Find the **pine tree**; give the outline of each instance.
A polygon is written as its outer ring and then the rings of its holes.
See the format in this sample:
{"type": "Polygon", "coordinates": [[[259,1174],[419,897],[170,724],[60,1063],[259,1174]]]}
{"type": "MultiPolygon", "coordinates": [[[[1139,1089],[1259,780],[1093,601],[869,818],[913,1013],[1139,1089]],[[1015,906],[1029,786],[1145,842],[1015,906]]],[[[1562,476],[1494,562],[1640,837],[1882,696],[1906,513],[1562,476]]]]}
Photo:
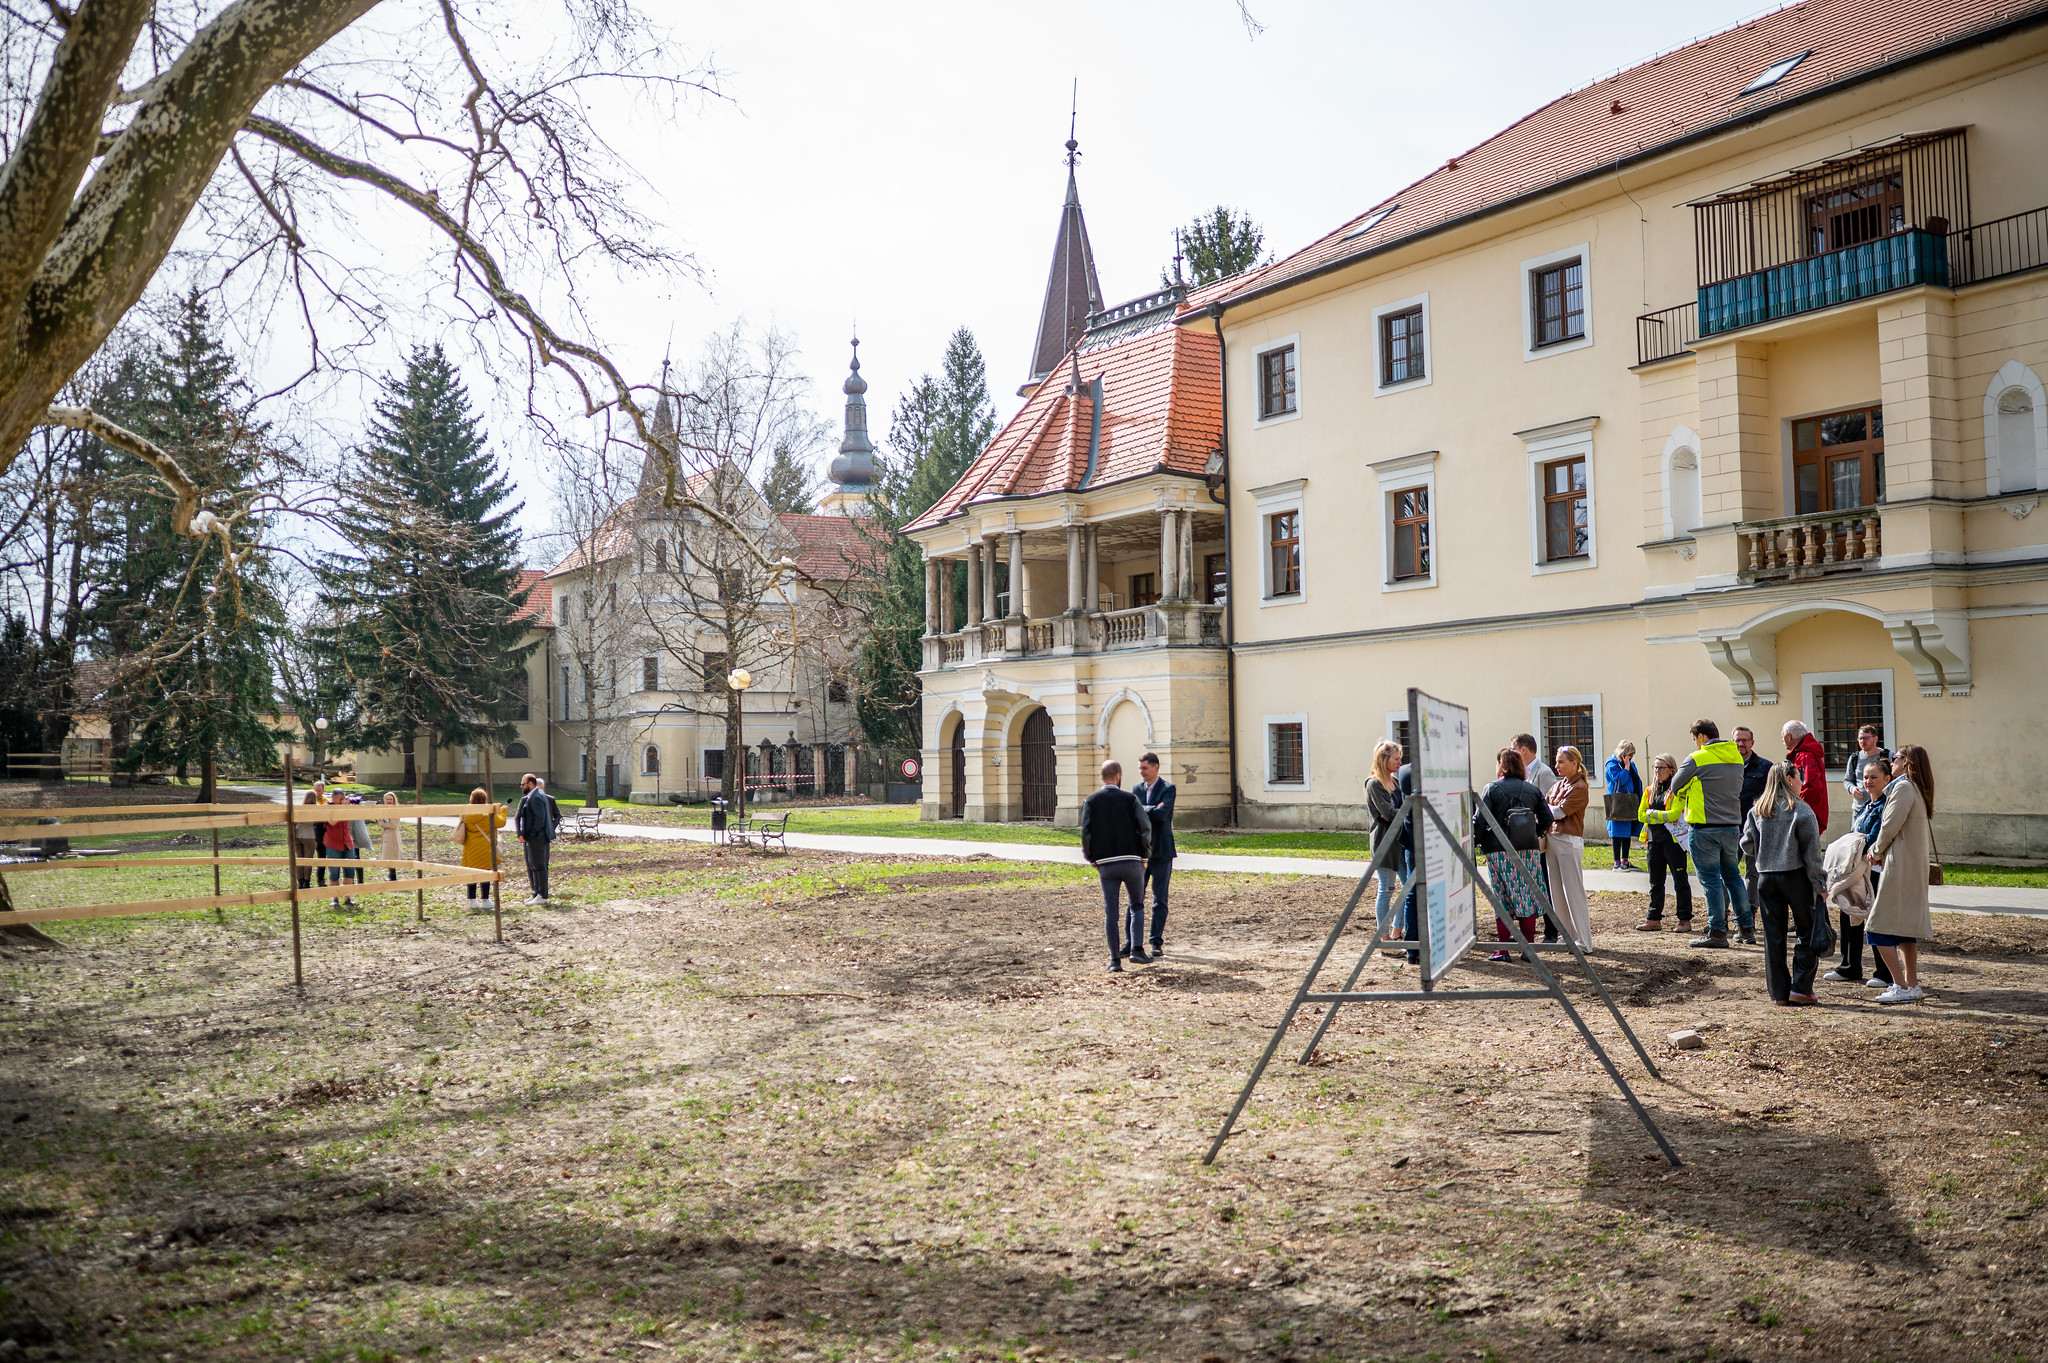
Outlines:
{"type": "Polygon", "coordinates": [[[509,480],[495,467],[459,376],[438,345],[414,349],[403,374],[386,379],[366,445],[358,452],[350,481],[358,502],[343,523],[355,551],[321,570],[321,603],[332,622],[320,632],[336,666],[352,679],[359,704],[361,741],[367,748],[404,751],[406,783],[417,780],[416,741],[428,739],[428,778],[438,777],[438,750],[448,744],[499,743],[511,737],[527,661],[538,644],[522,643],[519,543],[509,480]]]}
{"type": "Polygon", "coordinates": [[[812,514],[815,510],[815,496],[819,483],[815,468],[804,462],[787,443],[778,443],[773,451],[761,485],[762,495],[772,509],[779,513],[812,514]]]}
{"type": "MultiPolygon", "coordinates": [[[[924,626],[924,567],[918,545],[897,533],[940,498],[956,482],[999,429],[987,389],[985,364],[971,331],[962,326],[949,340],[939,376],[923,375],[897,403],[884,450],[879,452],[873,497],[875,529],[888,535],[886,570],[870,601],[870,629],[859,659],[858,711],[863,729],[872,740],[899,751],[922,747],[919,672],[924,626]]],[[[956,585],[956,619],[964,616],[964,585],[956,585]]]]}
{"type": "MultiPolygon", "coordinates": [[[[1196,286],[1205,285],[1237,274],[1258,264],[1263,246],[1263,230],[1247,215],[1219,205],[1206,213],[1198,216],[1179,231],[1180,248],[1187,265],[1185,281],[1196,286]]],[[[1175,283],[1175,273],[1162,269],[1161,287],[1175,283]]]]}
{"type": "MultiPolygon", "coordinates": [[[[222,757],[264,768],[274,759],[274,732],[263,719],[274,707],[270,650],[282,613],[265,555],[252,554],[227,571],[218,537],[197,541],[174,533],[170,505],[158,494],[154,474],[130,454],[110,453],[114,490],[106,509],[109,533],[120,540],[121,553],[108,556],[109,581],[98,614],[102,645],[115,665],[114,690],[129,734],[123,757],[130,770],[144,761],[200,771],[202,804],[213,800],[222,757]]],[[[122,394],[121,422],[172,453],[223,510],[256,479],[266,457],[266,427],[248,420],[246,389],[216,337],[207,304],[196,290],[180,300],[166,341],[131,359],[115,390],[122,394]]],[[[260,540],[266,527],[244,519],[235,532],[244,543],[260,540]]]]}

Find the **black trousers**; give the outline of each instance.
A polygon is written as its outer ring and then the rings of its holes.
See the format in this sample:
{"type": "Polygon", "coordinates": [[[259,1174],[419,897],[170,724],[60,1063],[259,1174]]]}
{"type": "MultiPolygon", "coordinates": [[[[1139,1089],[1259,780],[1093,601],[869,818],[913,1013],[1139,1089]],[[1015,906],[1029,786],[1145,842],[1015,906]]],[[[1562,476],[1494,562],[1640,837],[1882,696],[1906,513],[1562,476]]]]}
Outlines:
{"type": "Polygon", "coordinates": [[[526,869],[532,894],[545,898],[549,896],[549,861],[551,850],[551,842],[543,838],[531,837],[523,840],[526,869]]]}
{"type": "Polygon", "coordinates": [[[1649,921],[1661,921],[1667,872],[1673,880],[1678,924],[1688,924],[1693,916],[1691,888],[1686,867],[1687,853],[1670,835],[1652,836],[1648,843],[1648,868],[1651,880],[1650,906],[1646,916],[1649,921]]]}
{"type": "Polygon", "coordinates": [[[1124,950],[1143,951],[1144,911],[1143,902],[1146,867],[1142,861],[1130,860],[1097,866],[1105,907],[1105,929],[1110,958],[1113,964],[1124,950]],[[1128,906],[1123,912],[1123,922],[1119,922],[1119,888],[1127,892],[1128,906]]]}
{"type": "Polygon", "coordinates": [[[1172,871],[1171,860],[1148,864],[1146,868],[1146,881],[1150,888],[1152,907],[1149,941],[1155,949],[1163,944],[1163,934],[1169,908],[1169,890],[1172,871]]]}
{"type": "Polygon", "coordinates": [[[1759,873],[1767,985],[1773,1000],[1784,1001],[1790,993],[1812,994],[1819,953],[1814,950],[1815,915],[1812,883],[1804,870],[1784,872],[1774,871],[1759,873]],[[1786,963],[1788,931],[1797,935],[1792,945],[1790,971],[1786,963]]]}

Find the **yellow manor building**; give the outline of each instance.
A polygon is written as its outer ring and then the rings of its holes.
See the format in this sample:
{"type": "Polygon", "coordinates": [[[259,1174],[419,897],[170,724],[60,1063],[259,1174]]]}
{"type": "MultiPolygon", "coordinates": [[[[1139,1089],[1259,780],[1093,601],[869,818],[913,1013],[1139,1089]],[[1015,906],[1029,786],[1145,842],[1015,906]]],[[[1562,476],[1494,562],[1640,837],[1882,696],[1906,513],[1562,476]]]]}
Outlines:
{"type": "Polygon", "coordinates": [[[1198,393],[1168,393],[1158,458],[1103,480],[1091,423],[1119,412],[1112,323],[1091,292],[1088,324],[962,485],[913,529],[934,565],[926,711],[927,817],[1070,817],[1102,756],[1168,749],[1183,808],[1252,826],[1359,825],[1372,746],[1401,732],[1409,685],[1471,707],[1482,755],[1523,731],[1585,749],[1594,776],[1618,740],[1683,754],[1693,718],[1751,727],[1771,756],[1789,719],[1818,733],[1836,770],[1831,831],[1847,827],[1840,769],[1863,722],[1933,754],[1942,854],[2048,858],[2048,684],[2048,213],[2048,5],[1955,0],[1805,0],[1567,94],[1295,254],[1167,305],[1181,344],[1220,362],[1221,430],[1198,430],[1198,393]],[[944,586],[961,563],[986,595],[993,565],[1026,590],[955,625],[944,586]],[[1115,621],[1150,610],[1137,641],[1115,621]],[[1051,795],[1030,793],[1049,760],[1051,795]]]}

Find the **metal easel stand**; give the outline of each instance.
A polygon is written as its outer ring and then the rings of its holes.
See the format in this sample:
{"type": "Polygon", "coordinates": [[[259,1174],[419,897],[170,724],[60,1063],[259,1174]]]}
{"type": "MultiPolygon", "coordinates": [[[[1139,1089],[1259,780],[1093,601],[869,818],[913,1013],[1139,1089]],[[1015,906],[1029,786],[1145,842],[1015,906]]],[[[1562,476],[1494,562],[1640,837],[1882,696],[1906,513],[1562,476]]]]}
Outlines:
{"type": "MultiPolygon", "coordinates": [[[[1683,1164],[1550,970],[1542,963],[1536,944],[1500,901],[1491,886],[1426,796],[1407,797],[1280,1021],[1202,1162],[1213,1163],[1303,1005],[1325,1004],[1324,1018],[1296,1063],[1307,1063],[1344,1002],[1452,1002],[1515,999],[1553,999],[1569,1018],[1673,1168],[1683,1164]],[[1542,982],[1542,988],[1437,991],[1430,976],[1426,916],[1417,914],[1418,941],[1401,943],[1404,949],[1422,951],[1421,990],[1357,991],[1356,985],[1365,967],[1384,942],[1384,927],[1375,921],[1374,935],[1339,992],[1313,992],[1313,986],[1375,876],[1391,858],[1403,827],[1421,818],[1417,811],[1425,811],[1494,909],[1497,921],[1508,927],[1527,964],[1533,966],[1542,982]]],[[[1569,949],[1652,1077],[1662,1080],[1661,1073],[1631,1028],[1547,895],[1542,896],[1546,918],[1558,926],[1562,944],[1569,949]]],[[[1420,861],[1398,889],[1394,903],[1402,905],[1422,874],[1420,861]]],[[[1510,838],[1482,803],[1478,808],[1501,846],[1511,846],[1510,838]]]]}

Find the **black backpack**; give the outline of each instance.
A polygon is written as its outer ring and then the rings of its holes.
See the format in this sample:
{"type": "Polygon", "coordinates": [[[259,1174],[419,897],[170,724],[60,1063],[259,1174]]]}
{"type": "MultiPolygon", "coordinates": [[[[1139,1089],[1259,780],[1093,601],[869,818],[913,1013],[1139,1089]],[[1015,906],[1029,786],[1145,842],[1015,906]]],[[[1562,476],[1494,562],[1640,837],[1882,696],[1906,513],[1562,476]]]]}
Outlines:
{"type": "Polygon", "coordinates": [[[1513,849],[1520,851],[1535,851],[1539,845],[1539,834],[1534,812],[1525,806],[1517,805],[1509,809],[1503,823],[1513,849]]]}

